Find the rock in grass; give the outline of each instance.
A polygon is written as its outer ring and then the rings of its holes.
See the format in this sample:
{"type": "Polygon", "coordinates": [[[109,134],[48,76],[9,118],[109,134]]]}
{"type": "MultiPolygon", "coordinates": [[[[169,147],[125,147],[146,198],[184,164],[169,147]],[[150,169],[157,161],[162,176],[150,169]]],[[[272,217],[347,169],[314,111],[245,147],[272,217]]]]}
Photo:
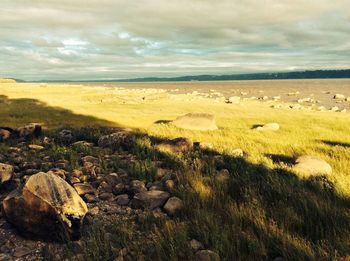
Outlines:
{"type": "Polygon", "coordinates": [[[343,99],[341,100],[345,99],[345,96],[342,94],[335,94],[333,98],[334,99],[339,99],[337,100],[343,99]]]}
{"type": "Polygon", "coordinates": [[[108,148],[117,149],[121,147],[125,148],[129,148],[133,143],[134,139],[130,132],[126,131],[120,131],[107,135],[101,136],[98,141],[98,146],[104,148],[108,148]]]}
{"type": "Polygon", "coordinates": [[[16,131],[15,131],[19,137],[25,138],[29,138],[38,137],[40,136],[42,132],[42,128],[40,124],[38,123],[31,123],[29,124],[24,126],[16,129],[16,131]]]}
{"type": "Polygon", "coordinates": [[[193,143],[190,139],[182,137],[180,137],[170,140],[165,140],[158,144],[156,146],[157,149],[163,152],[176,153],[186,152],[190,151],[193,147],[193,143]]]}
{"type": "Polygon", "coordinates": [[[199,250],[195,255],[195,260],[198,261],[220,261],[220,258],[218,254],[210,250],[199,250]]]}
{"type": "Polygon", "coordinates": [[[223,183],[227,182],[230,178],[230,174],[228,170],[227,169],[223,169],[219,171],[215,174],[215,179],[219,182],[223,183]]]}
{"type": "Polygon", "coordinates": [[[0,163],[0,184],[4,184],[9,182],[11,180],[13,176],[14,168],[13,166],[8,164],[0,163]]]}
{"type": "Polygon", "coordinates": [[[278,123],[269,123],[267,124],[266,124],[262,126],[258,126],[256,129],[256,130],[261,131],[275,131],[279,130],[280,127],[278,123]]]}
{"type": "Polygon", "coordinates": [[[179,117],[171,123],[174,125],[179,128],[187,129],[192,130],[198,130],[202,131],[213,130],[217,130],[218,128],[216,124],[215,118],[215,114],[203,113],[189,113],[187,114],[179,117]]]}
{"type": "Polygon", "coordinates": [[[166,213],[170,216],[175,216],[183,209],[184,205],[183,201],[180,198],[176,197],[172,197],[168,199],[163,208],[166,213]]]}
{"type": "Polygon", "coordinates": [[[90,184],[86,183],[75,183],[73,186],[74,188],[80,196],[82,196],[86,194],[94,194],[95,190],[94,189],[90,184]]]}
{"type": "Polygon", "coordinates": [[[204,249],[204,245],[199,241],[195,239],[192,239],[190,242],[191,249],[195,252],[200,251],[198,250],[202,250],[204,249]]]}
{"type": "Polygon", "coordinates": [[[86,204],[72,187],[62,179],[55,175],[41,172],[30,177],[22,189],[19,189],[12,192],[4,199],[3,204],[4,215],[8,222],[17,227],[20,232],[46,238],[64,239],[68,238],[74,240],[80,238],[81,229],[83,220],[88,210],[86,204]]]}
{"type": "Polygon", "coordinates": [[[296,172],[308,175],[328,175],[332,173],[332,167],[325,161],[324,160],[317,157],[305,155],[297,158],[296,163],[293,168],[296,172]]]}
{"type": "Polygon", "coordinates": [[[3,129],[0,128],[0,141],[4,141],[10,138],[11,136],[11,132],[9,130],[3,129]]]}
{"type": "Polygon", "coordinates": [[[150,209],[154,209],[159,207],[163,207],[163,206],[168,199],[169,199],[170,195],[168,192],[162,191],[152,190],[154,191],[147,191],[139,193],[137,193],[131,201],[130,203],[133,208],[150,209]]]}

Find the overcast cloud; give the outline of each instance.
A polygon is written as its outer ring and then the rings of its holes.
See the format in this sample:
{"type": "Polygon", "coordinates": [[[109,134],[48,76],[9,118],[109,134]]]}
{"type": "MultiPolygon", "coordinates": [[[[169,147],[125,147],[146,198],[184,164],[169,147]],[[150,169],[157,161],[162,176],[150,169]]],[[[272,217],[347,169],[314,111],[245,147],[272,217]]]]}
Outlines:
{"type": "Polygon", "coordinates": [[[110,79],[152,76],[172,76],[202,74],[222,74],[317,69],[329,69],[350,68],[350,0],[219,0],[97,0],[0,0],[0,77],[11,77],[29,80],[52,79],[110,79]]]}

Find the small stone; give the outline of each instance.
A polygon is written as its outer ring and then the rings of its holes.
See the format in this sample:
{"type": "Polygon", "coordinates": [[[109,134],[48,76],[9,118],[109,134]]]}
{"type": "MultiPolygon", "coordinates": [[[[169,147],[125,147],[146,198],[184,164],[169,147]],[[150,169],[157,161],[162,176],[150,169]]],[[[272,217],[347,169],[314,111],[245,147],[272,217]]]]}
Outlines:
{"type": "Polygon", "coordinates": [[[136,194],[137,193],[144,192],[142,191],[147,191],[147,189],[144,182],[139,180],[134,180],[130,182],[130,189],[132,192],[136,194]]]}
{"type": "Polygon", "coordinates": [[[9,255],[4,253],[0,253],[0,261],[13,261],[13,258],[9,255]]]}
{"type": "Polygon", "coordinates": [[[8,182],[13,178],[14,168],[13,166],[8,164],[0,163],[0,184],[4,184],[8,182]]]}
{"type": "Polygon", "coordinates": [[[175,184],[173,180],[166,180],[165,182],[165,186],[168,191],[172,191],[174,188],[175,184]]]}
{"type": "Polygon", "coordinates": [[[106,201],[111,201],[113,199],[113,195],[112,193],[108,193],[104,192],[103,194],[102,192],[99,196],[100,199],[106,201]]]}
{"type": "Polygon", "coordinates": [[[163,206],[170,196],[171,195],[167,192],[163,191],[158,191],[155,190],[151,191],[146,191],[138,193],[133,198],[130,203],[133,208],[139,208],[146,209],[144,208],[154,209],[163,206]]]}
{"type": "Polygon", "coordinates": [[[199,250],[195,255],[195,257],[196,261],[220,261],[220,258],[218,254],[210,250],[199,250]]]}
{"type": "Polygon", "coordinates": [[[88,214],[92,216],[96,216],[99,212],[99,208],[96,206],[94,207],[90,209],[89,208],[88,214]]]}
{"type": "Polygon", "coordinates": [[[113,189],[113,193],[116,195],[119,195],[125,193],[126,189],[124,184],[122,183],[118,183],[120,184],[115,185],[113,189]]]}
{"type": "Polygon", "coordinates": [[[119,205],[124,206],[129,204],[130,200],[127,194],[121,194],[123,195],[118,195],[116,198],[116,203],[119,205]]]}
{"type": "Polygon", "coordinates": [[[95,195],[89,194],[85,194],[83,198],[85,202],[90,203],[94,203],[98,201],[98,200],[95,195]]]}
{"type": "Polygon", "coordinates": [[[11,136],[11,132],[7,130],[3,129],[0,129],[0,141],[4,141],[10,138],[11,136]]]}
{"type": "Polygon", "coordinates": [[[183,209],[184,205],[183,201],[177,197],[170,197],[166,203],[163,208],[166,213],[170,216],[175,216],[183,209]]]}
{"type": "Polygon", "coordinates": [[[199,241],[195,239],[192,239],[190,242],[191,249],[195,252],[200,251],[198,250],[202,250],[204,249],[204,245],[199,241]]]}
{"type": "Polygon", "coordinates": [[[28,148],[35,151],[39,151],[44,149],[44,147],[39,145],[34,144],[30,144],[29,146],[28,144],[28,148]]]}
{"type": "Polygon", "coordinates": [[[95,190],[94,189],[90,184],[86,183],[77,183],[73,185],[74,188],[80,196],[82,196],[86,194],[94,194],[95,190]]]}
{"type": "Polygon", "coordinates": [[[223,169],[221,170],[215,174],[215,179],[220,182],[227,182],[230,178],[230,174],[228,170],[227,169],[223,169]]]}

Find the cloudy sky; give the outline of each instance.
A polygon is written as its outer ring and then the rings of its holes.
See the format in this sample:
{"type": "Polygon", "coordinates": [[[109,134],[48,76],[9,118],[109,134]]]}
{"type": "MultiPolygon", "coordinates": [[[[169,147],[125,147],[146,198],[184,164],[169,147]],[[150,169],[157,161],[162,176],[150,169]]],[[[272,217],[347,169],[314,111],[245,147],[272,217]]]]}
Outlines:
{"type": "Polygon", "coordinates": [[[12,77],[29,80],[52,79],[110,79],[155,76],[171,76],[201,74],[226,74],[332,68],[350,68],[350,0],[218,0],[59,0],[0,0],[0,76],[12,77]]]}

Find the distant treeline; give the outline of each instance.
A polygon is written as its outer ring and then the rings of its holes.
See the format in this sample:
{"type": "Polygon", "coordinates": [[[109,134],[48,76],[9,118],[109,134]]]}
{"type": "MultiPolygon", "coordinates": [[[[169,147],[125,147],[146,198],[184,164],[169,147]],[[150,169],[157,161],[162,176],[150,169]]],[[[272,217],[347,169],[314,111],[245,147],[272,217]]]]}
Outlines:
{"type": "Polygon", "coordinates": [[[202,75],[192,76],[172,77],[168,78],[160,77],[154,77],[140,78],[120,80],[115,80],[118,82],[146,82],[179,81],[214,81],[237,80],[255,80],[292,79],[318,79],[341,78],[350,78],[350,68],[345,70],[321,70],[309,71],[289,72],[267,73],[240,74],[224,75],[202,75]]]}
{"type": "MultiPolygon", "coordinates": [[[[263,73],[236,74],[224,75],[197,75],[191,76],[169,77],[149,77],[141,78],[123,79],[89,80],[48,80],[32,81],[35,82],[101,82],[160,82],[183,81],[218,81],[241,80],[268,80],[299,79],[323,79],[346,78],[350,78],[350,69],[344,69],[342,70],[315,70],[287,72],[263,73]]],[[[19,82],[24,82],[21,80],[15,79],[19,82]]]]}

